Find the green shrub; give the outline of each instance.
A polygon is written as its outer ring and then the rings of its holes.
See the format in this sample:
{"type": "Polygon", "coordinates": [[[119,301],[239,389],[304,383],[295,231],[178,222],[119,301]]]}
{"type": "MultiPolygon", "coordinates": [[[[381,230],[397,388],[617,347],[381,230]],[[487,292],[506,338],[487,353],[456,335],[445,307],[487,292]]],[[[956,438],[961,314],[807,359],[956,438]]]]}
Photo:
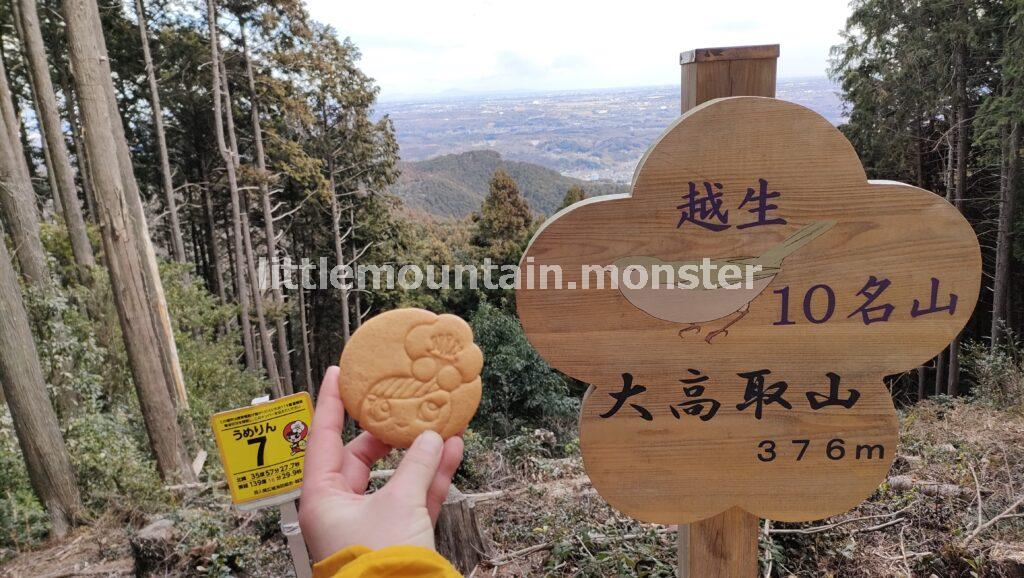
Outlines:
{"type": "Polygon", "coordinates": [[[92,321],[79,304],[91,296],[80,287],[74,286],[69,288],[58,288],[46,293],[30,290],[24,291],[26,306],[28,310],[41,366],[52,399],[60,417],[66,419],[81,411],[96,411],[103,405],[105,374],[111,367],[108,358],[109,352],[98,343],[95,330],[97,323],[92,321]]]}
{"type": "Polygon", "coordinates": [[[46,537],[49,531],[49,521],[46,511],[38,501],[31,489],[25,488],[12,489],[0,496],[0,547],[12,547],[16,549],[39,541],[46,537]]]}
{"type": "Polygon", "coordinates": [[[476,489],[483,487],[492,480],[496,473],[494,446],[494,439],[482,434],[468,427],[462,436],[464,443],[464,457],[456,473],[455,480],[456,486],[463,490],[476,489]]]}
{"type": "Polygon", "coordinates": [[[98,412],[84,413],[70,420],[65,430],[65,439],[78,480],[78,484],[87,506],[103,508],[113,499],[125,506],[149,508],[166,501],[169,496],[162,490],[163,485],[155,469],[155,464],[148,451],[148,441],[141,430],[141,420],[135,417],[135,413],[118,409],[111,412],[98,412]]]}
{"type": "Polygon", "coordinates": [[[30,486],[27,472],[24,465],[10,415],[5,404],[0,406],[0,547],[16,547],[44,538],[49,528],[47,514],[36,498],[30,486]]]}
{"type": "Polygon", "coordinates": [[[547,365],[527,340],[517,319],[490,305],[482,304],[472,319],[475,337],[484,354],[485,364],[481,375],[483,383],[483,395],[480,407],[473,423],[476,428],[493,436],[504,437],[518,432],[522,427],[545,428],[562,435],[573,428],[580,401],[570,395],[567,380],[547,365]]]}
{"type": "Polygon", "coordinates": [[[517,435],[510,436],[501,442],[500,447],[502,455],[514,466],[519,466],[537,457],[552,457],[552,445],[546,442],[543,436],[537,433],[546,430],[533,430],[523,427],[517,435]]]}
{"type": "Polygon", "coordinates": [[[1011,334],[1005,343],[993,348],[981,343],[974,342],[966,344],[964,350],[963,363],[972,380],[972,398],[975,402],[1001,409],[1024,408],[1024,357],[1019,343],[1011,334]]]}

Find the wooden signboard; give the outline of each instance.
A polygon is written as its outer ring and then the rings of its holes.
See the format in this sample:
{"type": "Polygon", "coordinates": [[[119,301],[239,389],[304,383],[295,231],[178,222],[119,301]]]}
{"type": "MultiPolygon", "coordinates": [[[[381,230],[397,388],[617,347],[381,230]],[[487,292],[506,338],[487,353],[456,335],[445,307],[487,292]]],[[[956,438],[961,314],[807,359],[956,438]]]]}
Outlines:
{"type": "Polygon", "coordinates": [[[534,286],[517,290],[518,312],[531,343],[554,368],[592,385],[581,407],[580,438],[586,469],[600,495],[621,511],[641,520],[670,524],[695,522],[724,514],[803,522],[845,512],[869,496],[884,478],[897,450],[898,418],[882,377],[915,368],[941,351],[968,321],[979,294],[981,262],[977,238],[966,220],[940,196],[902,183],[869,181],[851,144],[824,118],[801,106],[770,98],[736,97],[710,101],[689,110],[658,139],[638,165],[631,194],[589,198],[554,215],[536,233],[521,262],[524,280],[533,274],[534,286]],[[609,265],[619,270],[618,288],[613,286],[609,265]],[[555,285],[552,265],[560,269],[561,287],[555,285]]]}

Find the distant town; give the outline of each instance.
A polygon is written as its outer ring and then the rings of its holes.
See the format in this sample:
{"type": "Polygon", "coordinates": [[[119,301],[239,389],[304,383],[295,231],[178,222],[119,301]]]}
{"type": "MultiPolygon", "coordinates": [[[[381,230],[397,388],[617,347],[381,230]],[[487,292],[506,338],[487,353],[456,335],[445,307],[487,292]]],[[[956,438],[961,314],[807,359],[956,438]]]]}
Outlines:
{"type": "MultiPolygon", "coordinates": [[[[638,161],[653,141],[679,114],[679,88],[675,86],[506,94],[452,96],[418,100],[399,100],[378,102],[377,116],[389,115],[394,122],[402,160],[418,161],[446,154],[477,150],[492,150],[508,160],[533,163],[579,179],[628,183],[638,161]]],[[[777,97],[809,107],[837,125],[843,121],[843,110],[837,87],[825,77],[784,79],[778,80],[777,97]]]]}

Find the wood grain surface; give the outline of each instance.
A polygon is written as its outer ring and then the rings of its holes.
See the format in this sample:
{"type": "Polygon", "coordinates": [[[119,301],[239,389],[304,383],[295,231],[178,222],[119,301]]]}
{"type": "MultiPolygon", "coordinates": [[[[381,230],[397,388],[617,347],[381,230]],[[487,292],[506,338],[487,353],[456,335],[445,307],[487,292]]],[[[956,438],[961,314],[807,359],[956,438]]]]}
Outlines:
{"type": "Polygon", "coordinates": [[[757,575],[759,521],[756,517],[738,508],[733,508],[719,515],[696,522],[689,526],[681,526],[679,530],[685,534],[685,539],[680,539],[678,546],[681,576],[708,578],[732,578],[757,575]]]}
{"type": "Polygon", "coordinates": [[[680,53],[680,64],[686,64],[696,62],[708,62],[734,60],[749,60],[772,59],[777,58],[780,54],[780,45],[775,44],[757,45],[725,47],[700,48],[680,53]]]}
{"type": "MultiPolygon", "coordinates": [[[[581,445],[587,471],[600,494],[614,506],[637,519],[665,523],[691,523],[736,507],[759,517],[785,521],[813,520],[843,512],[866,498],[884,478],[897,449],[897,417],[882,377],[916,367],[941,350],[968,320],[978,296],[981,264],[977,238],[966,220],[939,195],[893,182],[869,182],[849,142],[826,120],[804,107],[770,98],[740,97],[711,101],[691,110],[665,132],[642,160],[634,178],[632,194],[586,199],[550,218],[533,238],[520,267],[561,266],[563,284],[583,285],[582,265],[606,266],[630,255],[677,262],[759,256],[810,224],[829,222],[828,230],[787,256],[768,286],[753,297],[745,314],[692,326],[659,318],[630,303],[619,289],[518,289],[517,306],[527,336],[544,358],[556,368],[595,387],[581,407],[581,445]],[[705,182],[721,193],[719,214],[687,211],[690,181],[704,198],[705,182]],[[839,378],[834,401],[859,393],[851,407],[829,404],[815,410],[811,401],[829,399],[831,374],[839,378]],[[762,179],[775,209],[754,213],[762,179]],[[702,414],[689,414],[681,403],[705,399],[702,414]],[[731,321],[736,321],[708,342],[707,336],[731,321]],[[761,402],[750,393],[763,380],[761,402]],[[719,402],[713,417],[703,421],[713,403],[719,402]],[[768,394],[779,391],[788,408],[768,394]],[[696,221],[721,227],[712,231],[696,221]]],[[[666,299],[687,300],[687,291],[666,289],[666,299]]]]}
{"type": "Polygon", "coordinates": [[[761,45],[755,46],[715,48],[700,48],[680,54],[681,74],[681,112],[684,113],[696,106],[712,99],[736,96],[774,96],[779,45],[761,45]]]}

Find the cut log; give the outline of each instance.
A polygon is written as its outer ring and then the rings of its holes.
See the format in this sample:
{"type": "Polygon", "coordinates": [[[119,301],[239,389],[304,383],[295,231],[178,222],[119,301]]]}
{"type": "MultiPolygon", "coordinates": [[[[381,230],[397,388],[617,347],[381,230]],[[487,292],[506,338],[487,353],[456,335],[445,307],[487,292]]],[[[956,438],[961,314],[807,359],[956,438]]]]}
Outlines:
{"type": "MultiPolygon", "coordinates": [[[[975,489],[957,485],[924,480],[917,480],[910,476],[903,475],[889,477],[887,481],[892,489],[901,491],[916,490],[925,495],[939,497],[958,497],[968,499],[972,498],[975,493],[975,489]]],[[[985,490],[981,490],[982,493],[990,493],[985,490]]]]}

